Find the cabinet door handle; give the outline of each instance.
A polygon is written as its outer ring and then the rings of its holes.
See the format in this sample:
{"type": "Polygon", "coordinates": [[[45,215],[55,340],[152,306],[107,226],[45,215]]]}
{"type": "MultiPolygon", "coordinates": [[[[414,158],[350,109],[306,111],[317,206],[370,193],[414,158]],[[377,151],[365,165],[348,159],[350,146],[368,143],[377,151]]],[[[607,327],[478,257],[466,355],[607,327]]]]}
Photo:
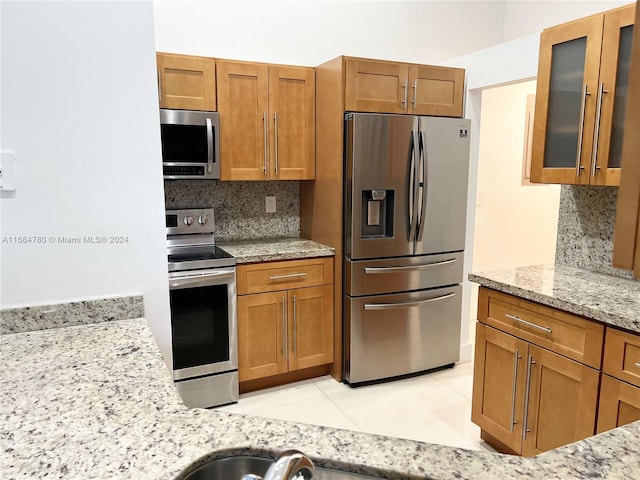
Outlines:
{"type": "Polygon", "coordinates": [[[293,297],[293,350],[294,354],[297,354],[297,298],[295,294],[293,297]]]}
{"type": "Polygon", "coordinates": [[[578,142],[576,156],[576,176],[579,177],[581,172],[584,168],[581,164],[581,158],[583,143],[583,137],[585,118],[586,102],[587,96],[591,95],[588,91],[588,85],[584,84],[582,93],[581,106],[580,120],[578,136],[578,142]]]}
{"type": "Polygon", "coordinates": [[[263,112],[263,148],[264,152],[263,167],[263,172],[266,177],[268,173],[267,170],[267,125],[266,112],[263,112]]]}
{"type": "Polygon", "coordinates": [[[283,296],[281,300],[282,312],[282,339],[281,352],[283,356],[285,355],[286,335],[286,328],[287,330],[286,321],[286,309],[285,296],[283,296]]]}
{"type": "Polygon", "coordinates": [[[536,328],[548,334],[552,334],[552,329],[548,327],[544,327],[531,322],[527,321],[516,316],[515,315],[505,314],[505,317],[509,318],[517,322],[531,327],[536,328]]]}
{"type": "Polygon", "coordinates": [[[514,425],[518,422],[515,421],[515,415],[516,393],[517,386],[518,366],[519,358],[523,358],[519,354],[519,349],[516,348],[514,356],[514,370],[512,390],[511,420],[510,430],[513,434],[514,429],[514,425]]]}
{"type": "Polygon", "coordinates": [[[404,79],[406,80],[403,83],[403,94],[402,107],[407,108],[408,85],[408,79],[404,79]]]}
{"type": "Polygon", "coordinates": [[[526,440],[527,434],[530,430],[528,427],[528,416],[529,410],[530,392],[531,374],[532,366],[536,363],[534,360],[532,355],[528,355],[525,392],[525,404],[524,408],[523,431],[523,441],[526,440]]]}
{"type": "Polygon", "coordinates": [[[604,88],[604,82],[600,82],[599,87],[597,102],[597,108],[595,128],[594,138],[593,145],[593,152],[591,166],[591,176],[595,177],[595,176],[600,168],[597,164],[599,137],[601,119],[603,94],[608,93],[604,88]]]}
{"type": "Polygon", "coordinates": [[[640,362],[636,362],[635,365],[636,367],[640,368],[640,362]]]}
{"type": "Polygon", "coordinates": [[[307,273],[293,273],[295,274],[278,275],[269,277],[269,280],[276,280],[292,278],[298,278],[307,276],[307,273]]]}
{"type": "Polygon", "coordinates": [[[278,125],[277,112],[275,112],[274,115],[274,130],[275,152],[275,173],[277,176],[278,172],[278,125]]]}
{"type": "Polygon", "coordinates": [[[412,103],[414,110],[416,109],[417,99],[417,85],[418,80],[416,79],[414,80],[413,89],[413,98],[412,103]]]}

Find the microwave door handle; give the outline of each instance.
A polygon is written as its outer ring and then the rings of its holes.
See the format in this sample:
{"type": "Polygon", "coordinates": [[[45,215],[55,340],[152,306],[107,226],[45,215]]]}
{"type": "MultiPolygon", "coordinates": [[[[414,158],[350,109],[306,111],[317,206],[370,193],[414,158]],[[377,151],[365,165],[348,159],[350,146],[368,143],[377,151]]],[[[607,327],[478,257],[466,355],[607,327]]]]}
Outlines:
{"type": "Polygon", "coordinates": [[[210,174],[213,170],[214,156],[213,133],[213,128],[211,118],[206,118],[205,121],[206,121],[207,143],[207,170],[210,174]]]}
{"type": "Polygon", "coordinates": [[[426,139],[423,131],[420,129],[419,154],[420,161],[419,188],[418,190],[420,193],[417,198],[420,199],[420,207],[418,219],[418,226],[417,241],[422,241],[424,230],[427,199],[428,167],[428,161],[426,153],[426,139]]]}

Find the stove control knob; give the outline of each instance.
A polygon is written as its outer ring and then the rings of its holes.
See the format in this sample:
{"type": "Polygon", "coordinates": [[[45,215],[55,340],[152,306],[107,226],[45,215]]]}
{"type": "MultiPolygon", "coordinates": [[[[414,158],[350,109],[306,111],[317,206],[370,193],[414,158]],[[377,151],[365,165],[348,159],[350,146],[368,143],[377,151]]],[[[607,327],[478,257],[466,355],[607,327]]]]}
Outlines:
{"type": "Polygon", "coordinates": [[[193,222],[193,217],[189,216],[185,216],[183,220],[184,224],[188,226],[192,224],[193,222]]]}
{"type": "Polygon", "coordinates": [[[204,225],[208,222],[208,216],[206,215],[200,215],[198,219],[199,224],[204,225]]]}

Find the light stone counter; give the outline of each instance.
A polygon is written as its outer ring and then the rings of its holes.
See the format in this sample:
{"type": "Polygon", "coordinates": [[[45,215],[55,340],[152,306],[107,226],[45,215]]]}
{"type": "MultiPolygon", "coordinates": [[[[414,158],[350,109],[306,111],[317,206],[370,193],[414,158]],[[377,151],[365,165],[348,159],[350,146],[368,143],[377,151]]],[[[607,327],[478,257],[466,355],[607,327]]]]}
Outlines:
{"type": "Polygon", "coordinates": [[[3,480],[33,478],[76,480],[93,479],[175,479],[183,469],[196,460],[240,454],[254,454],[272,458],[285,448],[299,448],[313,458],[318,465],[375,474],[385,478],[477,479],[560,479],[585,478],[629,479],[636,477],[640,469],[640,422],[529,459],[461,449],[329,428],[237,415],[210,410],[188,409],[182,405],[145,321],[136,319],[2,335],[0,347],[2,366],[0,377],[0,449],[0,476],[3,480]]]}
{"type": "Polygon", "coordinates": [[[470,274],[468,279],[483,286],[586,317],[610,325],[640,333],[640,282],[621,277],[589,271],[562,265],[540,265],[536,266],[518,267],[470,274]]]}
{"type": "Polygon", "coordinates": [[[245,263],[300,259],[335,255],[335,249],[331,247],[310,240],[299,238],[277,238],[273,239],[260,239],[254,240],[216,243],[216,245],[235,257],[238,264],[245,263]]]}

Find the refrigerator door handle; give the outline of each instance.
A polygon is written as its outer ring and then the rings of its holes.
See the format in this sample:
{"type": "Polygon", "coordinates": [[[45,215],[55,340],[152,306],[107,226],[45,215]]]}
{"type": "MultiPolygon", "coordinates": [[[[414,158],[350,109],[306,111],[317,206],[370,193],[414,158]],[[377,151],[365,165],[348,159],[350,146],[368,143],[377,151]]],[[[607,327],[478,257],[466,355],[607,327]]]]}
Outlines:
{"type": "Polygon", "coordinates": [[[408,271],[422,270],[427,269],[450,265],[456,262],[456,258],[452,259],[449,259],[442,261],[427,264],[407,266],[374,267],[364,267],[364,274],[369,274],[386,273],[399,271],[403,272],[408,271]]]}
{"type": "Polygon", "coordinates": [[[438,301],[444,300],[452,297],[456,295],[455,293],[451,293],[433,298],[424,300],[409,302],[392,303],[370,304],[364,304],[364,311],[379,310],[398,309],[403,308],[418,307],[425,304],[438,301]]]}
{"type": "Polygon", "coordinates": [[[418,219],[417,200],[418,202],[418,163],[417,159],[419,159],[418,148],[418,133],[416,130],[412,130],[412,135],[409,178],[407,206],[408,204],[408,224],[409,228],[408,237],[408,241],[412,243],[414,242],[416,235],[418,219]]]}
{"type": "Polygon", "coordinates": [[[417,225],[417,241],[422,241],[424,230],[427,199],[428,167],[428,161],[426,153],[426,139],[423,131],[422,130],[418,131],[420,136],[418,145],[419,149],[419,188],[418,190],[419,194],[416,199],[416,203],[420,203],[417,225]]]}

